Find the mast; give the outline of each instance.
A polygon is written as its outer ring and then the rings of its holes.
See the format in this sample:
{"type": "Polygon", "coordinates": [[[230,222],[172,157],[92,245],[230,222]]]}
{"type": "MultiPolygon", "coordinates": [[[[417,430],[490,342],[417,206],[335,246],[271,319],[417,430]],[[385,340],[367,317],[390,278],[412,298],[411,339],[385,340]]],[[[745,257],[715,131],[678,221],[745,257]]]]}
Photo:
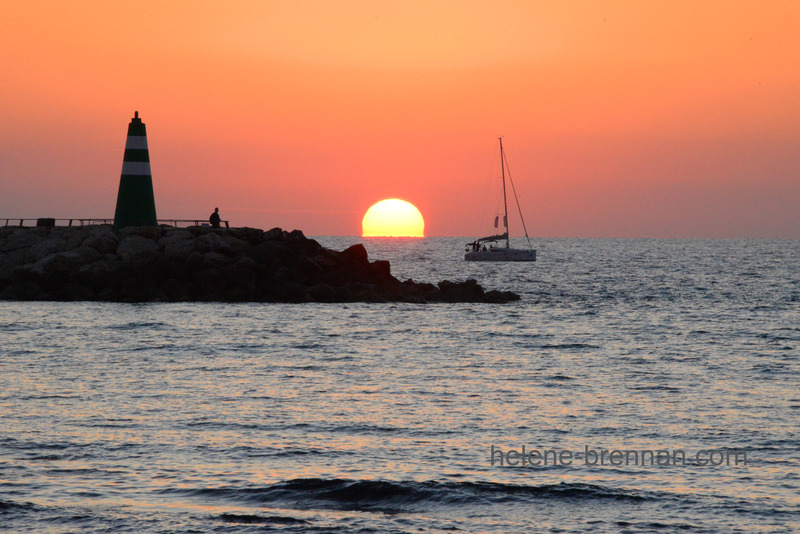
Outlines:
{"type": "Polygon", "coordinates": [[[508,221],[507,201],[506,196],[505,173],[505,162],[502,141],[502,137],[499,138],[500,146],[501,168],[503,188],[504,210],[504,223],[506,239],[506,248],[510,248],[508,221]]]}

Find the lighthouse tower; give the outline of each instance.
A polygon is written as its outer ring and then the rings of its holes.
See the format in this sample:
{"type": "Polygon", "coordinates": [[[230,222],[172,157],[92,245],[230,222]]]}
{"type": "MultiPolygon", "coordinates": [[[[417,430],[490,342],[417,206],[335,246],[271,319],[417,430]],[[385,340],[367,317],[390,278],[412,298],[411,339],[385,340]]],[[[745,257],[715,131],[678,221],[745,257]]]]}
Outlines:
{"type": "Polygon", "coordinates": [[[129,226],[157,226],[157,221],[152,180],[145,124],[140,119],[137,111],[129,126],[118,193],[114,222],[114,228],[119,229],[129,226]]]}

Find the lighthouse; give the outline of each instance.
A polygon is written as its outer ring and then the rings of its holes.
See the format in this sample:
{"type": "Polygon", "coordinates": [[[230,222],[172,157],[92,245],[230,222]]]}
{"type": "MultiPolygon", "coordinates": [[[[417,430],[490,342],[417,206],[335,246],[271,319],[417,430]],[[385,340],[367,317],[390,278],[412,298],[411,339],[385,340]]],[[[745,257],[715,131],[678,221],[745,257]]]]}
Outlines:
{"type": "Polygon", "coordinates": [[[139,117],[138,110],[129,125],[114,219],[114,229],[119,229],[130,226],[157,226],[157,221],[146,131],[145,125],[139,117]]]}

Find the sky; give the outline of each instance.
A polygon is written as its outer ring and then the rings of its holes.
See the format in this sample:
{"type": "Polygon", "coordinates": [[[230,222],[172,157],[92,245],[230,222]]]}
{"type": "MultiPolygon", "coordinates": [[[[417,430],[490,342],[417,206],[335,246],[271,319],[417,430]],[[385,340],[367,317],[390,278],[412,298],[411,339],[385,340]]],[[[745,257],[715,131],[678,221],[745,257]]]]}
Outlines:
{"type": "MultiPolygon", "coordinates": [[[[479,236],[489,232],[500,202],[498,140],[501,136],[529,234],[534,237],[800,238],[800,2],[793,0],[747,1],[340,1],[93,1],[1,0],[0,13],[0,217],[113,218],[128,122],[137,110],[147,127],[158,218],[207,218],[216,206],[231,225],[302,230],[308,235],[360,235],[363,213],[381,199],[399,198],[415,204],[424,215],[426,236],[479,236]]],[[[511,216],[511,235],[522,235],[519,221],[511,216]]]]}

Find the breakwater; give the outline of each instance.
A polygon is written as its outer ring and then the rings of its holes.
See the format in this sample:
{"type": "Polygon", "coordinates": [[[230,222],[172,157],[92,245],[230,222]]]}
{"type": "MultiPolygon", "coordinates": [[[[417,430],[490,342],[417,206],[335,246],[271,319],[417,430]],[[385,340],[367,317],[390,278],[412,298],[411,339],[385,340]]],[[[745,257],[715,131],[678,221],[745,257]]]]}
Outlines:
{"type": "Polygon", "coordinates": [[[0,227],[0,300],[151,302],[213,301],[232,302],[479,302],[502,303],[520,299],[512,292],[486,291],[473,279],[460,282],[442,281],[437,284],[401,281],[392,276],[389,261],[370,261],[363,244],[354,245],[340,252],[325,248],[298,230],[289,232],[276,227],[268,231],[251,228],[214,229],[207,228],[131,227],[115,233],[108,224],[95,226],[39,228],[0,227]]]}

